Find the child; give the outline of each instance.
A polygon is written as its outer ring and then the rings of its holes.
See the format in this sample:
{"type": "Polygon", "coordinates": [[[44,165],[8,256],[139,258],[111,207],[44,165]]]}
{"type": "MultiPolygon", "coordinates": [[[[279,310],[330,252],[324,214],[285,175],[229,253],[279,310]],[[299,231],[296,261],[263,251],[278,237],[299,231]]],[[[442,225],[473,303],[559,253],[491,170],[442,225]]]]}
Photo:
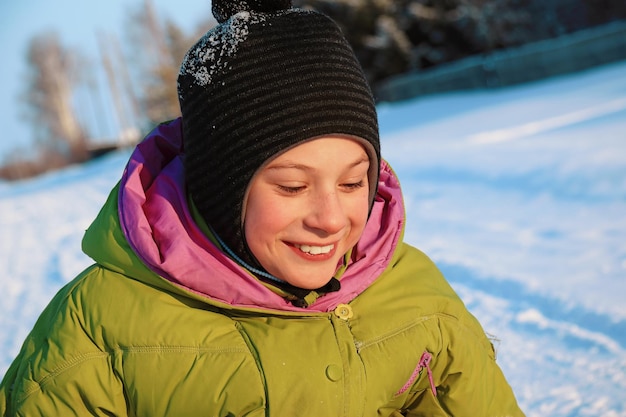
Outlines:
{"type": "Polygon", "coordinates": [[[191,48],[182,64],[178,84],[182,118],[158,126],[134,151],[121,180],[84,236],[83,249],[96,263],[63,288],[45,309],[0,385],[0,415],[55,416],[387,416],[523,416],[510,388],[495,361],[494,352],[482,329],[425,254],[403,242],[404,211],[399,183],[389,166],[381,159],[376,112],[373,97],[355,56],[336,24],[321,14],[291,8],[290,1],[213,1],[213,13],[220,23],[191,48]]]}

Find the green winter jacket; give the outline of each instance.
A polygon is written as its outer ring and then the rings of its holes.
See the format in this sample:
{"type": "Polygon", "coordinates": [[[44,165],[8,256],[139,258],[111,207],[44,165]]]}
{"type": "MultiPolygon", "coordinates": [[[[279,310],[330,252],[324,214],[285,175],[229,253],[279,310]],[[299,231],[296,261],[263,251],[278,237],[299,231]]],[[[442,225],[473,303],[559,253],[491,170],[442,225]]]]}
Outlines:
{"type": "Polygon", "coordinates": [[[399,186],[391,170],[383,162],[379,192],[363,237],[353,250],[340,277],[341,289],[325,294],[311,294],[308,307],[295,307],[282,292],[260,281],[223,254],[210,240],[186,201],[182,176],[180,120],[161,125],[137,147],[120,182],[85,235],[83,249],[96,263],[60,290],[43,312],[0,385],[0,416],[305,416],[310,417],[439,416],[498,417],[523,415],[495,359],[493,349],[481,327],[426,255],[401,241],[404,215],[399,186]]]}

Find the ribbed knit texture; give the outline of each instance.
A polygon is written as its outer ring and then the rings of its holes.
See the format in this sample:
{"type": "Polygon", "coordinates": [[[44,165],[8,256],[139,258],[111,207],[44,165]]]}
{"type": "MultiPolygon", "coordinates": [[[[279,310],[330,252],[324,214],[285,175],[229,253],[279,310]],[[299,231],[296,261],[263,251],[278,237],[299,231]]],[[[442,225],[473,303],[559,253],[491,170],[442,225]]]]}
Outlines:
{"type": "Polygon", "coordinates": [[[332,134],[345,134],[359,137],[372,145],[375,161],[371,162],[372,199],[377,180],[380,151],[376,111],[370,89],[352,50],[336,24],[326,16],[314,12],[290,9],[270,13],[240,12],[206,34],[187,54],[179,76],[179,95],[183,120],[186,177],[191,197],[204,219],[230,248],[247,262],[259,266],[246,248],[242,228],[242,204],[250,180],[261,165],[293,146],[315,137],[332,134]]]}

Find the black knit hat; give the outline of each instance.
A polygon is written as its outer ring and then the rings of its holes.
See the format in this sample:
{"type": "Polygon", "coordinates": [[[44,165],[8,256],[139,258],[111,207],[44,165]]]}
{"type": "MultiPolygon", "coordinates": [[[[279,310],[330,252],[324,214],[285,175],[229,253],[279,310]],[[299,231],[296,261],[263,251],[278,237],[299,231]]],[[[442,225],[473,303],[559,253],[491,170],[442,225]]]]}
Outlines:
{"type": "Polygon", "coordinates": [[[376,191],[380,154],[377,117],[372,93],[354,53],[337,25],[329,18],[316,12],[291,8],[291,1],[240,0],[236,1],[212,0],[213,14],[220,24],[206,33],[186,54],[178,78],[178,90],[183,122],[186,180],[191,198],[201,215],[217,235],[236,255],[255,267],[259,266],[248,250],[243,233],[242,207],[248,186],[256,171],[265,163],[290,148],[313,138],[333,134],[345,135],[361,139],[370,154],[370,199],[372,203],[376,191]]]}

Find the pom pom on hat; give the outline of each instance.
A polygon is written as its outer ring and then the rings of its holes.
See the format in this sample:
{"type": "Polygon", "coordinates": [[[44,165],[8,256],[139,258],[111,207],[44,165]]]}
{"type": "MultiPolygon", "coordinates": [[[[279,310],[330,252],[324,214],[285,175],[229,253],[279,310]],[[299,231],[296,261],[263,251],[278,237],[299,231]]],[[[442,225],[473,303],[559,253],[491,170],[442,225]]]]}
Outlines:
{"type": "Polygon", "coordinates": [[[212,0],[212,12],[217,21],[221,24],[237,13],[246,11],[261,12],[266,13],[289,9],[292,7],[292,0],[218,0],[212,0]]]}
{"type": "Polygon", "coordinates": [[[254,0],[227,1],[213,0],[213,12],[220,24],[205,34],[185,55],[178,78],[178,90],[183,123],[184,159],[186,181],[191,198],[203,218],[228,248],[249,265],[262,269],[247,247],[243,230],[243,204],[248,186],[255,173],[263,164],[292,147],[316,137],[335,134],[357,137],[364,143],[370,157],[370,200],[372,204],[378,181],[380,150],[377,116],[373,97],[368,83],[352,49],[335,22],[320,13],[291,8],[291,2],[254,0]]]}

